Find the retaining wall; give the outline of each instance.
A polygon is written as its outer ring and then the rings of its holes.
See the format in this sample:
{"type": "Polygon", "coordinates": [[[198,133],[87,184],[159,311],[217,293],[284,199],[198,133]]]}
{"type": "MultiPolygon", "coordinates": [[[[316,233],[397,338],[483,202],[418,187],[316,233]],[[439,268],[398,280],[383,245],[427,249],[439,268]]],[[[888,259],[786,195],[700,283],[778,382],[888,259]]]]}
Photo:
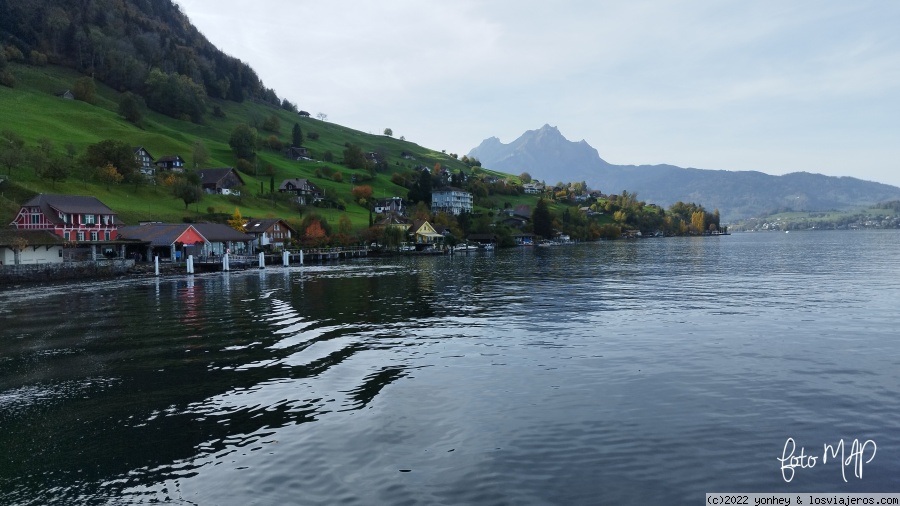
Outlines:
{"type": "Polygon", "coordinates": [[[0,265],[0,285],[4,284],[28,282],[39,282],[63,280],[110,278],[126,274],[134,267],[135,261],[131,259],[106,259],[94,261],[72,262],[40,264],[0,265]]]}

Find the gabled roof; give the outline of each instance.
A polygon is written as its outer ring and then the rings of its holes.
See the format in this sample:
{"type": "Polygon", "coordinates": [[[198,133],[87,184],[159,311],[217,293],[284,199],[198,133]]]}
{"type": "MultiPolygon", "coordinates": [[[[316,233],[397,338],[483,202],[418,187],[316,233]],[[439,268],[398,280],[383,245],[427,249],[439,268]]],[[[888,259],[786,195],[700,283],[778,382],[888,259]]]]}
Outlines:
{"type": "Polygon", "coordinates": [[[244,242],[252,240],[252,236],[237,231],[226,225],[205,223],[193,224],[176,224],[154,223],[144,225],[123,227],[119,228],[119,234],[122,238],[138,240],[151,243],[152,246],[169,246],[173,244],[188,231],[192,230],[209,242],[244,242]]]}
{"type": "Polygon", "coordinates": [[[141,146],[135,146],[137,147],[133,147],[133,151],[136,155],[141,150],[145,151],[150,158],[153,159],[153,157],[147,149],[141,146]]]}
{"type": "Polygon", "coordinates": [[[179,161],[184,162],[184,159],[179,155],[165,155],[155,160],[158,162],[172,162],[179,161]]]}
{"type": "MultiPolygon", "coordinates": [[[[120,238],[136,240],[149,243],[155,247],[161,247],[170,246],[174,243],[187,232],[192,229],[192,225],[188,224],[176,224],[154,223],[144,225],[120,227],[118,233],[120,238]]],[[[195,228],[195,232],[200,233],[195,228]]]]}
{"type": "Polygon", "coordinates": [[[225,242],[229,241],[238,242],[246,242],[254,239],[254,237],[236,230],[227,225],[208,223],[199,223],[192,226],[205,238],[211,242],[225,242]]]}
{"type": "Polygon", "coordinates": [[[283,180],[280,186],[279,185],[279,190],[285,190],[289,189],[289,185],[295,188],[304,188],[308,186],[316,186],[307,180],[308,179],[295,178],[283,180]]]}
{"type": "Polygon", "coordinates": [[[294,234],[296,231],[280,218],[267,218],[263,219],[250,219],[245,223],[244,228],[245,232],[252,234],[255,233],[262,233],[269,229],[274,225],[279,222],[294,234]]]}
{"type": "Polygon", "coordinates": [[[227,167],[225,168],[214,168],[198,169],[197,172],[201,180],[202,185],[214,185],[218,183],[228,176],[229,172],[234,174],[243,185],[245,183],[237,172],[232,167],[227,167]]]}
{"type": "Polygon", "coordinates": [[[22,207],[40,207],[42,212],[51,222],[60,224],[65,222],[58,216],[59,212],[70,214],[88,214],[115,215],[117,214],[105,205],[95,197],[91,196],[83,196],[44,194],[39,194],[22,205],[22,207]]]}

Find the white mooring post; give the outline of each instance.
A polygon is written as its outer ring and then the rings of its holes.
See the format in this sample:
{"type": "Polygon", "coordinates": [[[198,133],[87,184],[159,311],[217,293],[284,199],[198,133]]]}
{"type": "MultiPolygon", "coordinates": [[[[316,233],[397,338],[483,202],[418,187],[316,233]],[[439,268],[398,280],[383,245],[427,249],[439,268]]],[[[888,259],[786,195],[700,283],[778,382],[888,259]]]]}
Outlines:
{"type": "Polygon", "coordinates": [[[288,267],[289,265],[289,255],[288,251],[283,251],[283,265],[284,267],[288,267]]]}
{"type": "Polygon", "coordinates": [[[259,269],[265,269],[265,263],[264,254],[265,253],[261,252],[259,254],[259,269]]]}
{"type": "Polygon", "coordinates": [[[159,257],[158,255],[154,256],[155,275],[158,276],[160,275],[159,264],[159,257]]]}
{"type": "Polygon", "coordinates": [[[299,261],[300,265],[303,265],[304,263],[304,255],[303,250],[300,250],[299,261]]]}
{"type": "Polygon", "coordinates": [[[193,255],[189,255],[187,261],[187,273],[190,274],[194,274],[193,255]]]}
{"type": "Polygon", "coordinates": [[[227,253],[223,255],[223,272],[229,272],[230,268],[229,261],[229,257],[228,253],[227,253]]]}

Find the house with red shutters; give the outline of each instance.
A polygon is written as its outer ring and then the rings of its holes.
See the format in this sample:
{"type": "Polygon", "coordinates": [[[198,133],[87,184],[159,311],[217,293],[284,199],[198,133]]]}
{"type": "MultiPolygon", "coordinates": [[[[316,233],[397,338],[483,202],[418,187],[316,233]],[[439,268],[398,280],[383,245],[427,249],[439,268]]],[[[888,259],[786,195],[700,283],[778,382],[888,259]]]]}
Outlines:
{"type": "Polygon", "coordinates": [[[95,197],[65,195],[39,194],[23,204],[11,225],[20,230],[47,230],[67,241],[81,243],[108,243],[116,240],[118,235],[117,214],[95,197]]]}
{"type": "Polygon", "coordinates": [[[69,256],[73,258],[89,252],[90,260],[96,260],[100,254],[107,257],[120,257],[124,255],[125,244],[119,240],[117,214],[95,197],[90,196],[57,195],[51,194],[40,194],[23,203],[11,226],[20,231],[46,231],[58,237],[71,248],[69,256]]]}

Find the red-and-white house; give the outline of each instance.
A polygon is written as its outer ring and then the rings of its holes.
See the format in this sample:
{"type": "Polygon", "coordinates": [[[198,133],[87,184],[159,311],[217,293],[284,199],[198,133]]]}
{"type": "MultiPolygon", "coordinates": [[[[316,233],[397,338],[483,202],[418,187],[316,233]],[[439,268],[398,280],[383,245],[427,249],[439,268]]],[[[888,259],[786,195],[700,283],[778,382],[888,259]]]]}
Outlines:
{"type": "Polygon", "coordinates": [[[82,243],[108,243],[116,240],[118,235],[118,226],[116,222],[116,213],[96,198],[91,196],[51,195],[40,194],[23,204],[11,225],[21,230],[47,230],[67,241],[82,243]]]}

